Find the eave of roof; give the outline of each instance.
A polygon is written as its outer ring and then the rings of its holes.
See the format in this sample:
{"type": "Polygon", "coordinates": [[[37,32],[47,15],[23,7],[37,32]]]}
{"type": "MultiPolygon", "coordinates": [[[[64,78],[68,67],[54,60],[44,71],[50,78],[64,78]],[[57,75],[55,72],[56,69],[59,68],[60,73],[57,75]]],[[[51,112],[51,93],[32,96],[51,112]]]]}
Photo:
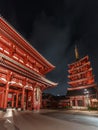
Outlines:
{"type": "MultiPolygon", "coordinates": [[[[0,16],[0,22],[1,26],[0,27],[4,29],[5,26],[6,30],[5,31],[9,34],[12,39],[14,39],[15,43],[16,41],[17,43],[18,44],[23,47],[21,44],[19,44],[19,42],[24,44],[24,45],[26,49],[24,50],[27,50],[27,47],[31,52],[33,54],[29,54],[31,55],[34,54],[37,61],[48,68],[45,72],[44,74],[45,74],[54,69],[56,67],[53,65],[40,54],[35,48],[30,45],[28,41],[21,36],[14,28],[14,27],[11,26],[4,18],[0,16]]],[[[30,53],[29,51],[28,53],[30,53]]]]}

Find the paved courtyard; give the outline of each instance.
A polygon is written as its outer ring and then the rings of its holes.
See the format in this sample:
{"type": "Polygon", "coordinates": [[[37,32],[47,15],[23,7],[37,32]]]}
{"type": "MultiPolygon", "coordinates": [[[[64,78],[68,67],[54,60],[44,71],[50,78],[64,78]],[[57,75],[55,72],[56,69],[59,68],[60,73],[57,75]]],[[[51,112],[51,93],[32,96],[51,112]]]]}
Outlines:
{"type": "Polygon", "coordinates": [[[52,111],[52,112],[56,112],[53,110],[54,111],[50,110],[43,110],[40,112],[35,112],[27,111],[23,112],[10,109],[8,109],[6,113],[4,112],[0,112],[0,130],[98,130],[98,127],[89,125],[81,124],[75,122],[63,120],[58,119],[43,115],[42,113],[46,113],[46,112],[48,113],[52,111]]]}

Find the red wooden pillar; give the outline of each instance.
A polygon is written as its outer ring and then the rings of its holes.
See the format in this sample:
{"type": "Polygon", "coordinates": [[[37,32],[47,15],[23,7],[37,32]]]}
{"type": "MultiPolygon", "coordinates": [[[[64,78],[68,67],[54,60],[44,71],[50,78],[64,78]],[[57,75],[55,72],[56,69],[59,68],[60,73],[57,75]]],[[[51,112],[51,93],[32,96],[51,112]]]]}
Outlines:
{"type": "Polygon", "coordinates": [[[78,106],[77,99],[76,97],[75,99],[75,106],[77,107],[78,106]]]}
{"type": "Polygon", "coordinates": [[[84,107],[88,106],[86,104],[85,96],[83,96],[84,107]]]}
{"type": "Polygon", "coordinates": [[[34,93],[34,89],[33,87],[32,94],[32,111],[34,107],[34,98],[33,91],[34,93]]]}
{"type": "Polygon", "coordinates": [[[1,108],[3,108],[4,100],[4,88],[2,91],[2,95],[1,104],[1,108]]]}
{"type": "Polygon", "coordinates": [[[25,92],[25,88],[24,87],[26,84],[26,79],[25,77],[23,84],[22,92],[21,103],[21,110],[24,110],[24,104],[25,106],[24,102],[25,92]]]}
{"type": "Polygon", "coordinates": [[[89,99],[89,106],[92,107],[92,102],[90,96],[89,99]]]}
{"type": "Polygon", "coordinates": [[[32,109],[34,109],[34,89],[33,87],[32,94],[32,109]]]}
{"type": "Polygon", "coordinates": [[[33,86],[32,97],[32,106],[33,110],[36,110],[36,105],[35,98],[35,94],[36,84],[35,82],[33,86]]]}
{"type": "Polygon", "coordinates": [[[26,96],[26,104],[25,109],[29,110],[28,109],[28,91],[27,89],[26,96]]]}
{"type": "Polygon", "coordinates": [[[39,101],[38,105],[39,103],[38,107],[39,105],[38,110],[40,110],[42,102],[42,97],[41,88],[39,86],[39,99],[38,103],[39,101]]]}
{"type": "Polygon", "coordinates": [[[12,74],[12,72],[9,72],[7,75],[7,83],[5,89],[5,93],[4,104],[4,108],[3,106],[4,111],[6,111],[8,99],[9,86],[9,82],[11,78],[12,74]]]}
{"type": "Polygon", "coordinates": [[[16,96],[16,110],[18,107],[18,95],[19,95],[17,91],[16,96]]]}
{"type": "Polygon", "coordinates": [[[21,104],[21,110],[24,110],[24,102],[25,90],[24,86],[23,85],[22,91],[21,104]]]}
{"type": "Polygon", "coordinates": [[[83,107],[85,107],[84,96],[82,96],[83,103],[83,107]]]}
{"type": "Polygon", "coordinates": [[[33,109],[36,110],[36,106],[35,97],[35,90],[36,88],[34,86],[33,93],[33,109]]]}
{"type": "Polygon", "coordinates": [[[71,99],[69,99],[70,108],[72,106],[71,99]]]}
{"type": "Polygon", "coordinates": [[[40,108],[42,108],[42,90],[40,88],[40,108]]]}
{"type": "Polygon", "coordinates": [[[27,96],[26,100],[27,98],[27,105],[26,103],[27,107],[25,107],[29,110],[32,110],[33,106],[33,90],[29,90],[31,91],[28,91],[27,96]]]}
{"type": "Polygon", "coordinates": [[[14,99],[15,95],[13,93],[12,96],[12,105],[11,103],[12,107],[13,109],[14,107],[14,99]]]}

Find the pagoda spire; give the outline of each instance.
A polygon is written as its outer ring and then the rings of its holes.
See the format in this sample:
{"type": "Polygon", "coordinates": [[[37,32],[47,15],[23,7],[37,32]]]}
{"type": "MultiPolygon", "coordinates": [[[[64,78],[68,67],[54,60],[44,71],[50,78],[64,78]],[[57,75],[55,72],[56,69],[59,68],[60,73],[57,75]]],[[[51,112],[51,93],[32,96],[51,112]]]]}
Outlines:
{"type": "Polygon", "coordinates": [[[79,54],[78,49],[76,43],[75,46],[75,56],[76,60],[79,60],[79,54]]]}

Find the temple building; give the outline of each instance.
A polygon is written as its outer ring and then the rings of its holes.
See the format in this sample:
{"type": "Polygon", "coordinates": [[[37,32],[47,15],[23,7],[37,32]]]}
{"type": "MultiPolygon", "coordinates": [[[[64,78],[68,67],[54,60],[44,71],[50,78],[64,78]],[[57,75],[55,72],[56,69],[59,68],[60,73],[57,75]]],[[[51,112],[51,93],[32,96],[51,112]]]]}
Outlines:
{"type": "Polygon", "coordinates": [[[0,109],[5,110],[9,107],[16,108],[16,109],[20,108],[22,110],[26,109],[29,110],[39,110],[41,106],[42,100],[42,91],[50,87],[54,87],[58,84],[45,78],[45,76],[48,72],[52,71],[55,67],[49,62],[36,50],[11,26],[9,24],[5,19],[0,16],[0,109]]]}
{"type": "Polygon", "coordinates": [[[66,97],[69,97],[69,105],[73,108],[82,108],[84,109],[90,107],[96,107],[97,103],[98,105],[97,95],[96,91],[97,85],[95,81],[92,69],[90,59],[89,61],[89,57],[88,55],[83,57],[84,58],[79,58],[79,55],[77,46],[75,46],[75,53],[76,61],[70,64],[68,64],[68,81],[69,79],[68,84],[69,85],[66,97]]]}

